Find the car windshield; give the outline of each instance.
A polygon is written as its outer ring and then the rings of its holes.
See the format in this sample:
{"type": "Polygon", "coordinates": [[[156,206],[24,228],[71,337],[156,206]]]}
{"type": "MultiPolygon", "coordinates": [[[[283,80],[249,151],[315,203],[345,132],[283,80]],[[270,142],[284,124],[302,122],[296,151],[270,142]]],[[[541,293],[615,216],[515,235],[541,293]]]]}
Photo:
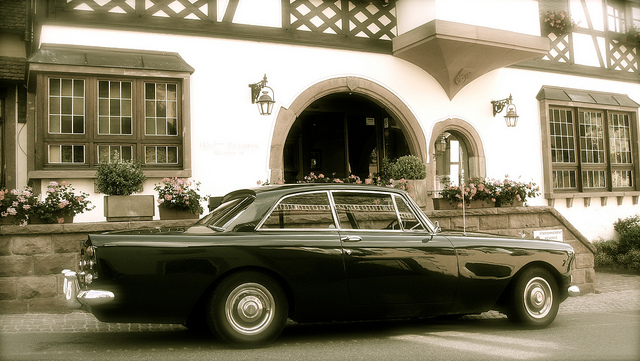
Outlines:
{"type": "Polygon", "coordinates": [[[254,197],[240,197],[229,200],[219,206],[206,216],[199,220],[195,225],[201,225],[208,226],[217,230],[225,230],[228,225],[229,221],[233,219],[250,204],[254,197]]]}

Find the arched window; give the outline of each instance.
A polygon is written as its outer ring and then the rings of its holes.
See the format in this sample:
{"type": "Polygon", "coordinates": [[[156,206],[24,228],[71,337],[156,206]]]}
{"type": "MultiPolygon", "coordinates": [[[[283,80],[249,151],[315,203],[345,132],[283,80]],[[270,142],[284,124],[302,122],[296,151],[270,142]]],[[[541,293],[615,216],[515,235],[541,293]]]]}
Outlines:
{"type": "Polygon", "coordinates": [[[475,130],[468,122],[458,119],[451,118],[444,121],[439,122],[434,125],[429,149],[433,160],[430,168],[434,177],[433,188],[433,192],[437,192],[449,184],[454,185],[460,184],[461,176],[466,179],[477,177],[482,178],[486,177],[486,168],[484,152],[481,140],[478,134],[475,130]]]}

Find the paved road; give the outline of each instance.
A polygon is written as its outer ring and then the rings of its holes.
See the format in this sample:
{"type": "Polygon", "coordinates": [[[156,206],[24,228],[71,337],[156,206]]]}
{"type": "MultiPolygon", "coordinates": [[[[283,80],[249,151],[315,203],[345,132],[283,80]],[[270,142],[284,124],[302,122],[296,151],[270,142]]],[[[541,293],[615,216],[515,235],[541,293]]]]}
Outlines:
{"type": "Polygon", "coordinates": [[[219,359],[230,360],[264,359],[283,360],[364,360],[381,359],[478,360],[501,359],[540,360],[640,360],[640,276],[597,273],[596,293],[568,299],[561,305],[559,316],[551,327],[543,330],[522,330],[503,320],[502,314],[491,312],[457,321],[398,322],[303,326],[290,324],[274,344],[264,349],[234,350],[204,337],[196,337],[179,325],[123,324],[106,324],[85,313],[53,314],[0,315],[0,360],[65,360],[76,359],[109,360],[174,360],[178,359],[201,360],[219,359]]]}

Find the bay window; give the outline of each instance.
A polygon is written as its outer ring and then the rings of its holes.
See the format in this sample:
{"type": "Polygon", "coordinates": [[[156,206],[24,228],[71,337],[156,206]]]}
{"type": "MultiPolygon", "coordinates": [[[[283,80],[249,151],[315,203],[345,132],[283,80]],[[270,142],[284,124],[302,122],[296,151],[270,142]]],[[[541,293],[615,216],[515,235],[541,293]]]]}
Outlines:
{"type": "Polygon", "coordinates": [[[639,174],[638,147],[638,104],[624,94],[598,93],[564,88],[544,87],[537,96],[541,103],[541,117],[543,133],[543,146],[545,174],[545,190],[547,198],[559,198],[574,197],[578,193],[585,197],[595,193],[602,197],[612,193],[617,196],[626,194],[637,195],[639,174]]]}
{"type": "Polygon", "coordinates": [[[149,52],[133,52],[122,50],[56,46],[52,49],[42,49],[30,58],[30,75],[35,81],[36,104],[33,151],[35,155],[31,161],[30,178],[80,177],[89,178],[93,177],[97,165],[102,162],[108,162],[117,157],[122,161],[140,160],[148,176],[190,176],[188,100],[188,87],[190,74],[193,70],[176,54],[149,52]],[[128,64],[129,68],[123,69],[114,64],[100,64],[106,59],[105,54],[119,53],[123,64],[128,64]],[[167,69],[158,69],[158,64],[162,64],[167,69]],[[153,61],[160,58],[163,62],[153,61]]]}

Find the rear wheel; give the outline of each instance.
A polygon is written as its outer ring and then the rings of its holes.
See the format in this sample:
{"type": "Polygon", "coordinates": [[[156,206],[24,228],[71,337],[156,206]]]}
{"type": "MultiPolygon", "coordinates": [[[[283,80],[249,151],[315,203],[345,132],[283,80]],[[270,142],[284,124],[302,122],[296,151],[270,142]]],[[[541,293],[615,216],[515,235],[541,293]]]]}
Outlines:
{"type": "Polygon", "coordinates": [[[551,324],[557,315],[559,306],[559,299],[558,288],[556,280],[547,270],[540,268],[531,268],[524,271],[518,279],[512,289],[511,300],[511,309],[508,315],[510,320],[522,323],[531,327],[545,327],[551,324]]]}
{"type": "Polygon", "coordinates": [[[240,344],[252,344],[268,342],[276,338],[280,333],[285,325],[288,314],[287,300],[280,286],[272,278],[257,272],[243,272],[231,276],[222,281],[212,296],[209,306],[209,321],[212,329],[225,341],[240,344]]]}

